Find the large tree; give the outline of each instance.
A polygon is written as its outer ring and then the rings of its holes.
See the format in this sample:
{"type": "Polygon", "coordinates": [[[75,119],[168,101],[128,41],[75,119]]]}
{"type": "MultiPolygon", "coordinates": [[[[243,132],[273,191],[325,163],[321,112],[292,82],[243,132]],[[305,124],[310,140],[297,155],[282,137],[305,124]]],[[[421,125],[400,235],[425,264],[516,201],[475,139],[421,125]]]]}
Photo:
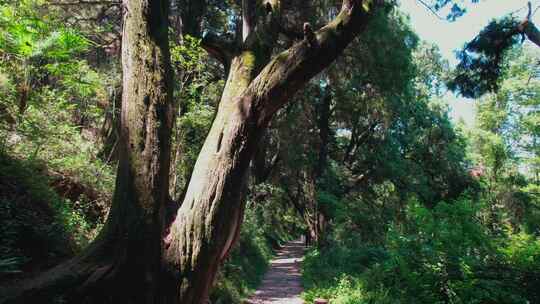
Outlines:
{"type": "Polygon", "coordinates": [[[287,103],[296,91],[331,63],[356,36],[365,29],[370,18],[384,5],[384,1],[344,0],[336,18],[315,32],[307,22],[291,47],[284,51],[279,51],[278,34],[288,31],[281,25],[282,1],[242,1],[242,23],[241,39],[222,41],[223,36],[209,36],[204,40],[207,50],[221,60],[229,72],[217,115],[197,161],[183,202],[171,224],[165,222],[166,216],[170,150],[170,131],[172,122],[171,81],[168,45],[168,0],[124,0],[124,22],[122,42],[123,82],[120,159],[113,205],[107,223],[97,239],[84,253],[36,278],[4,291],[1,303],[26,303],[60,298],[70,303],[202,303],[206,301],[218,266],[227,255],[239,232],[244,206],[243,194],[247,170],[263,133],[275,113],[287,103]]]}
{"type": "Polygon", "coordinates": [[[172,77],[169,60],[167,22],[168,2],[160,0],[142,0],[138,1],[124,1],[125,9],[122,46],[123,83],[120,154],[115,192],[108,221],[94,242],[81,254],[32,280],[2,291],[1,303],[35,303],[41,300],[52,304],[56,299],[73,303],[113,303],[154,303],[158,301],[161,258],[162,215],[168,191],[170,133],[172,122],[172,77]]]}
{"type": "Polygon", "coordinates": [[[281,2],[277,1],[254,2],[244,1],[242,18],[244,25],[239,45],[230,46],[233,40],[216,44],[220,37],[206,37],[206,48],[221,59],[229,71],[227,82],[220,102],[218,112],[195,166],[185,197],[170,230],[164,255],[167,277],[166,283],[172,286],[166,290],[171,291],[166,300],[175,303],[179,292],[182,303],[196,303],[206,298],[219,263],[225,258],[239,232],[244,206],[243,194],[247,169],[265,129],[275,113],[288,102],[295,92],[301,88],[307,81],[326,67],[337,57],[356,35],[365,28],[370,18],[382,5],[382,1],[363,3],[359,1],[344,1],[337,17],[315,33],[309,24],[304,25],[304,37],[288,49],[271,57],[278,47],[277,38],[280,32],[281,2]]]}

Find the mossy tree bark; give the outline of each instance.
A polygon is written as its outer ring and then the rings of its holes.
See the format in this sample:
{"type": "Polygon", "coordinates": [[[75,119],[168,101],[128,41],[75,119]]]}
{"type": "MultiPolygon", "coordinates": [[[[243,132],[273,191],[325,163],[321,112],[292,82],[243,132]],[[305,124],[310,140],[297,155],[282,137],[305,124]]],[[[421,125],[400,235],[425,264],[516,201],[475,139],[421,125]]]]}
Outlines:
{"type": "Polygon", "coordinates": [[[57,300],[69,303],[158,303],[161,258],[162,214],[168,190],[170,132],[172,121],[172,77],[169,61],[167,22],[167,0],[123,0],[125,9],[122,47],[123,85],[121,123],[120,155],[115,192],[109,217],[105,226],[98,237],[81,255],[56,267],[36,278],[13,288],[2,289],[0,303],[53,303],[57,300]]]}
{"type": "Polygon", "coordinates": [[[2,303],[33,303],[51,299],[57,295],[72,303],[171,303],[194,304],[205,303],[219,265],[227,255],[239,233],[244,207],[243,196],[249,164],[270,120],[304,84],[330,64],[365,26],[383,0],[344,0],[339,15],[331,22],[314,33],[309,26],[304,26],[304,38],[271,59],[279,33],[280,4],[278,0],[260,1],[252,14],[245,14],[251,25],[240,46],[230,42],[215,44],[220,39],[206,39],[207,50],[221,60],[229,69],[229,75],[216,118],[196,163],[183,203],[170,227],[164,222],[169,178],[170,148],[170,131],[172,126],[171,81],[167,35],[167,0],[124,0],[123,77],[120,159],[113,205],[105,228],[93,244],[80,256],[17,288],[9,290],[9,296],[0,298],[2,303]],[[168,232],[162,242],[162,231],[168,232]]]}
{"type": "Polygon", "coordinates": [[[334,60],[359,32],[364,29],[371,16],[384,1],[374,1],[344,0],[338,17],[315,33],[307,26],[304,39],[295,43],[292,47],[270,59],[279,31],[279,11],[279,1],[263,2],[263,9],[254,9],[258,12],[265,11],[267,15],[254,17],[250,14],[244,14],[244,18],[259,18],[246,27],[252,32],[243,35],[244,41],[238,48],[230,47],[230,42],[217,43],[217,37],[208,37],[203,43],[209,52],[230,68],[227,83],[219,107],[217,116],[196,163],[185,198],[167,237],[164,250],[164,260],[169,294],[163,303],[205,303],[218,266],[227,255],[237,236],[242,220],[244,205],[243,190],[250,161],[269,122],[277,111],[284,106],[299,89],[334,60]]]}

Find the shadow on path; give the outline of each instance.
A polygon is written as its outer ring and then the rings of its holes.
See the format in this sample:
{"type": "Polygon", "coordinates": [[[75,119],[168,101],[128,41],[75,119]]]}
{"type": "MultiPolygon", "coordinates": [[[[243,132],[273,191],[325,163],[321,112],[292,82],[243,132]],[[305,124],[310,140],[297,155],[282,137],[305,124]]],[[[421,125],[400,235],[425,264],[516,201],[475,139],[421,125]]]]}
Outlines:
{"type": "Polygon", "coordinates": [[[279,250],[275,259],[271,261],[269,270],[266,274],[260,287],[245,303],[248,304],[302,304],[303,302],[299,296],[302,292],[300,266],[304,253],[304,246],[302,242],[298,241],[293,241],[287,243],[279,250]]]}

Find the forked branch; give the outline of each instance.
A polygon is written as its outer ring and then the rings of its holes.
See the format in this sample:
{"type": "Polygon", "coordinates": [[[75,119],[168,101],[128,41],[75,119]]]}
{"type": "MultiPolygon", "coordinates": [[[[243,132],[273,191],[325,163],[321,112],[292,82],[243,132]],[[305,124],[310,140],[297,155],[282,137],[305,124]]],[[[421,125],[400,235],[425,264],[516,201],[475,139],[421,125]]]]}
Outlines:
{"type": "Polygon", "coordinates": [[[202,48],[206,50],[210,55],[222,63],[225,67],[229,67],[235,51],[237,47],[234,41],[225,37],[216,35],[212,33],[207,33],[201,41],[202,48]]]}

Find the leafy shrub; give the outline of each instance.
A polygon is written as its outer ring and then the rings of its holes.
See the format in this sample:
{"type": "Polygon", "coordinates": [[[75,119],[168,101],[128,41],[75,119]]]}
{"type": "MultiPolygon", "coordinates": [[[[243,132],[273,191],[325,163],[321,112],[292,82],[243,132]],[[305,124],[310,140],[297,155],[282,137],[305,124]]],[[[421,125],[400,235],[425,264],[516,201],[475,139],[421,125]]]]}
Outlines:
{"type": "Polygon", "coordinates": [[[387,252],[382,248],[374,246],[368,246],[351,248],[334,244],[322,250],[317,249],[313,249],[306,254],[303,264],[303,283],[306,290],[304,294],[304,298],[308,303],[313,301],[316,298],[322,298],[331,299],[333,303],[363,303],[369,299],[369,293],[364,287],[365,282],[361,279],[360,275],[370,268],[371,265],[375,265],[387,259],[387,252]]]}
{"type": "Polygon", "coordinates": [[[362,247],[350,248],[336,245],[322,251],[314,250],[307,255],[303,273],[306,290],[304,297],[308,302],[317,297],[326,297],[336,303],[523,303],[538,303],[538,293],[533,286],[538,286],[540,275],[540,244],[536,237],[522,233],[495,238],[477,217],[482,206],[467,199],[461,199],[450,204],[442,202],[432,209],[428,209],[412,201],[406,212],[406,220],[399,225],[395,223],[388,232],[384,248],[366,244],[362,247]]]}

